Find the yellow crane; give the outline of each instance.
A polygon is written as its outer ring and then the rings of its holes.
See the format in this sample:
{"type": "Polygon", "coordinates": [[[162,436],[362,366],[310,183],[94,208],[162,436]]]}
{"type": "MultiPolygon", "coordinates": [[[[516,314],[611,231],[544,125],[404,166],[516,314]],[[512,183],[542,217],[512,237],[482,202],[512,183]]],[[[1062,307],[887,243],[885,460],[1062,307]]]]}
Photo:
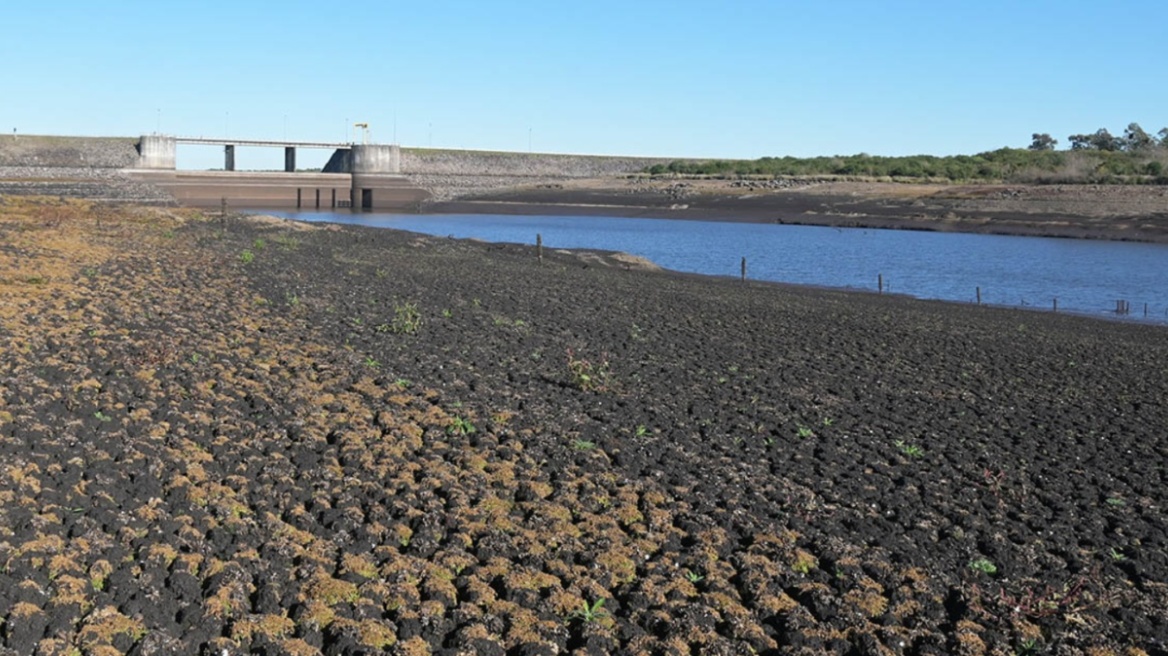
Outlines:
{"type": "Polygon", "coordinates": [[[362,132],[362,143],[367,146],[369,142],[369,124],[365,122],[358,122],[354,123],[354,127],[360,129],[362,132]]]}

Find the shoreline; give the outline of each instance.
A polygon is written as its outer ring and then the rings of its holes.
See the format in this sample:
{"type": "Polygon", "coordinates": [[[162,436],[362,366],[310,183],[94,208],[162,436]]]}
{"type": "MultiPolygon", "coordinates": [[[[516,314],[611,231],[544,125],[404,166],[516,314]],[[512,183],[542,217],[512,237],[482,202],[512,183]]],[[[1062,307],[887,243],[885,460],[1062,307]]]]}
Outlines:
{"type": "Polygon", "coordinates": [[[802,225],[844,228],[887,229],[1168,243],[1168,188],[1085,185],[1030,186],[1010,185],[956,185],[805,181],[770,181],[771,187],[749,181],[612,179],[608,178],[511,188],[448,200],[423,202],[416,210],[420,213],[475,213],[588,215],[802,225]]]}
{"type": "Polygon", "coordinates": [[[710,207],[692,206],[674,208],[648,205],[632,205],[573,203],[537,203],[517,201],[465,200],[425,202],[417,208],[416,214],[498,214],[520,216],[546,215],[614,217],[687,220],[719,222],[816,226],[820,227],[957,233],[1167,244],[1168,232],[1139,231],[1128,228],[1085,227],[1078,225],[1052,225],[1057,219],[1042,221],[1011,218],[1009,222],[995,222],[991,219],[968,221],[950,221],[909,217],[820,214],[780,215],[768,210],[729,210],[710,207]]]}
{"type": "MultiPolygon", "coordinates": [[[[745,285],[825,293],[859,294],[885,298],[894,298],[925,303],[938,303],[964,307],[1054,315],[1130,325],[1168,328],[1168,317],[1162,319],[1140,313],[1121,315],[1114,312],[1101,310],[1094,313],[1086,311],[1035,305],[1008,305],[919,296],[898,292],[891,292],[859,287],[843,287],[751,278],[747,277],[745,285]]],[[[650,259],[623,251],[588,248],[557,248],[546,251],[589,265],[595,264],[603,267],[631,271],[650,271],[681,279],[690,278],[741,284],[739,276],[724,274],[712,274],[665,267],[650,259]]],[[[446,237],[399,228],[375,227],[339,222],[306,220],[258,213],[247,215],[257,220],[274,219],[279,226],[281,222],[291,222],[308,226],[326,225],[341,228],[355,227],[396,232],[422,239],[442,239],[509,249],[525,249],[534,253],[535,247],[529,243],[488,241],[476,238],[446,237]]],[[[435,215],[452,213],[472,213],[472,212],[422,212],[420,215],[435,215]]],[[[631,218],[678,218],[655,216],[630,217],[622,214],[617,216],[631,218]]],[[[510,214],[514,216],[537,215],[543,212],[510,214]]],[[[596,216],[582,212],[579,216],[596,216]]],[[[698,218],[691,218],[687,220],[705,220],[698,218]]]]}

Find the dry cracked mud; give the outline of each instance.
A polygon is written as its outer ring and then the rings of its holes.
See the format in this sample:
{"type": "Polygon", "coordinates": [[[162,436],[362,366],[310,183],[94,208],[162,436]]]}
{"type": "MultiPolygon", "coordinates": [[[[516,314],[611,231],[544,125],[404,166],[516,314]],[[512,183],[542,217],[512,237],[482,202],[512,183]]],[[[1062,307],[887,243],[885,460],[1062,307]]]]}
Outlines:
{"type": "Polygon", "coordinates": [[[1168,331],[1057,315],[755,284],[633,269],[616,258],[532,250],[375,230],[0,197],[0,654],[543,654],[580,653],[726,654],[1168,654],[1168,546],[1163,519],[1168,331]]]}

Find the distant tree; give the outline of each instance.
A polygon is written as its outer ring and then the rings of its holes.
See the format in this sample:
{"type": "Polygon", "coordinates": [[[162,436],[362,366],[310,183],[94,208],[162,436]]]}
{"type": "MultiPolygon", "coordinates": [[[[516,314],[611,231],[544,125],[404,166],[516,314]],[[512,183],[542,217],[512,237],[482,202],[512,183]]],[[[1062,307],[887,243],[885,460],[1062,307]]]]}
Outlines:
{"type": "Polygon", "coordinates": [[[1129,123],[1123,138],[1124,149],[1130,151],[1136,151],[1148,149],[1156,145],[1155,140],[1141,128],[1138,123],[1129,123]]]}
{"type": "Polygon", "coordinates": [[[1048,133],[1034,133],[1032,136],[1032,142],[1029,147],[1029,150],[1036,151],[1043,151],[1054,150],[1059,140],[1052,138],[1048,133]]]}
{"type": "Polygon", "coordinates": [[[1099,128],[1090,138],[1091,147],[1098,150],[1109,151],[1114,151],[1121,150],[1123,145],[1123,141],[1115,137],[1105,128],[1099,128]]]}
{"type": "Polygon", "coordinates": [[[1068,137],[1070,144],[1071,150],[1087,150],[1093,148],[1092,141],[1092,135],[1080,134],[1075,134],[1068,137]]]}
{"type": "Polygon", "coordinates": [[[1161,129],[1158,133],[1160,140],[1160,146],[1168,148],[1168,127],[1166,127],[1161,129]]]}

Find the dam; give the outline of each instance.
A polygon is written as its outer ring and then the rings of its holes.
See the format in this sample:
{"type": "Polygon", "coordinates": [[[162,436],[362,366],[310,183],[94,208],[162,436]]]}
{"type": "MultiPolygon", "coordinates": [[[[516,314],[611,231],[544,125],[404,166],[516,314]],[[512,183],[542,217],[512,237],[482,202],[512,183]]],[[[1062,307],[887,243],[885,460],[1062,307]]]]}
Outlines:
{"type": "Polygon", "coordinates": [[[232,138],[214,139],[176,137],[156,134],[137,137],[115,136],[107,137],[18,134],[0,136],[0,195],[43,195],[126,203],[171,204],[219,209],[224,200],[235,209],[331,210],[338,209],[408,212],[420,211],[430,203],[487,195],[501,190],[537,186],[556,188],[571,180],[633,176],[651,166],[673,160],[657,157],[408,147],[395,145],[232,138]],[[222,164],[214,170],[189,170],[178,168],[176,154],[187,148],[222,148],[222,164]],[[237,148],[267,149],[284,155],[266,158],[273,170],[238,170],[237,148]],[[330,154],[326,164],[315,171],[297,168],[302,149],[320,149],[330,154]]]}
{"type": "Polygon", "coordinates": [[[232,206],[299,209],[326,209],[349,208],[368,210],[397,210],[410,208],[430,196],[425,190],[416,187],[401,173],[401,153],[398,145],[196,138],[161,135],[143,135],[136,145],[138,159],[126,172],[131,177],[167,190],[180,204],[194,206],[217,206],[225,202],[232,206]],[[178,144],[223,146],[224,166],[222,171],[178,171],[176,165],[178,144]],[[282,148],[284,152],[284,170],[272,172],[236,172],[235,167],[235,149],[240,146],[282,148]],[[297,172],[296,153],[299,148],[321,148],[335,151],[321,171],[297,172]]]}

